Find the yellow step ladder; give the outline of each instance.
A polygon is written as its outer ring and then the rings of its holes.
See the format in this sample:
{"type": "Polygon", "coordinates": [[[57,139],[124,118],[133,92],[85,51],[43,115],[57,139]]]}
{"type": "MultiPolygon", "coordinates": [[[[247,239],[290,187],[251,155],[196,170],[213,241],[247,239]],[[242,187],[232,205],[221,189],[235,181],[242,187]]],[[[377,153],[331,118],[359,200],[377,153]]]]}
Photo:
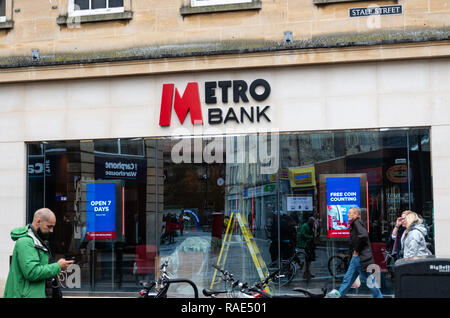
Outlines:
{"type": "MultiPolygon", "coordinates": [[[[230,245],[231,239],[237,223],[245,240],[246,244],[251,256],[256,269],[261,280],[265,279],[269,274],[269,272],[254,238],[252,233],[249,228],[246,220],[241,213],[237,212],[232,212],[229,220],[219,255],[216,265],[220,268],[224,269],[230,245]],[[222,258],[224,252],[224,256],[222,260],[222,258]]],[[[216,281],[217,269],[215,269],[210,287],[212,289],[216,281]]],[[[271,293],[270,287],[266,285],[265,292],[271,293]]]]}

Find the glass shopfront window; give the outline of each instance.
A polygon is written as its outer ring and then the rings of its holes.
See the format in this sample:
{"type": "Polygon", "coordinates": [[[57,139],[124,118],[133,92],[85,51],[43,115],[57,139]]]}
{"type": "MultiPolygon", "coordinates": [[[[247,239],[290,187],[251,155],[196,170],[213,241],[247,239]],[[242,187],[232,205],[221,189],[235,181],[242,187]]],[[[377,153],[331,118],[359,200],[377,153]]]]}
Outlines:
{"type": "MultiPolygon", "coordinates": [[[[143,138],[82,141],[42,142],[28,143],[28,221],[31,222],[34,211],[44,206],[54,210],[58,223],[50,242],[56,258],[75,256],[80,284],[65,282],[65,292],[138,292],[140,280],[155,279],[161,260],[168,260],[172,276],[193,280],[200,289],[223,286],[212,265],[217,264],[234,274],[236,278],[253,283],[279,266],[281,260],[290,258],[295,249],[300,252],[301,264],[293,263],[295,272],[292,277],[282,279],[270,287],[273,292],[283,293],[296,287],[338,289],[346,269],[348,257],[348,207],[359,205],[368,228],[376,267],[380,272],[382,293],[386,295],[393,294],[393,277],[391,267],[385,263],[386,253],[392,249],[391,233],[397,217],[405,210],[412,210],[422,216],[433,238],[433,214],[430,161],[430,130],[425,128],[346,131],[170,138],[143,138]]],[[[169,292],[190,297],[190,286],[172,286],[169,292]]],[[[354,293],[369,293],[363,283],[354,293]]]]}

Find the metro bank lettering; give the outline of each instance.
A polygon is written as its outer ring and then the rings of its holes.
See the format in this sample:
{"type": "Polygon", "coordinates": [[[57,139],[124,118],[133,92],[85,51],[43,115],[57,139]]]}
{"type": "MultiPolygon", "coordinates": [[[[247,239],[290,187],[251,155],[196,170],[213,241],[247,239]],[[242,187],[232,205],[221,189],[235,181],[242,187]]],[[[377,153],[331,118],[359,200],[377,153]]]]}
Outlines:
{"type": "MultiPolygon", "coordinates": [[[[270,105],[262,106],[238,106],[221,108],[217,107],[209,107],[217,103],[217,94],[221,94],[221,100],[224,105],[229,103],[229,94],[231,91],[232,97],[232,101],[236,104],[241,102],[246,103],[250,102],[249,97],[258,102],[263,102],[269,97],[271,90],[270,84],[265,79],[257,79],[249,84],[244,80],[214,81],[209,81],[204,83],[205,98],[204,103],[208,105],[208,124],[212,125],[223,124],[230,122],[234,122],[238,124],[259,122],[263,120],[271,122],[267,113],[270,108],[270,105]]],[[[171,121],[172,109],[173,108],[181,124],[183,124],[189,112],[192,125],[203,125],[204,123],[199,91],[199,84],[196,82],[189,82],[186,87],[182,96],[174,84],[163,84],[159,125],[162,126],[170,126],[171,121]]]]}

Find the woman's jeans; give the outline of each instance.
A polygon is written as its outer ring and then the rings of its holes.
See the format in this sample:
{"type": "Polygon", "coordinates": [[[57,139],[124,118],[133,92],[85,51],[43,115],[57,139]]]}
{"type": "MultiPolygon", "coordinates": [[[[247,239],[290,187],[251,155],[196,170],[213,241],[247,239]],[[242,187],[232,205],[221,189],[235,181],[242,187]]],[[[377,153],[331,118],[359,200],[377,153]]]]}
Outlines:
{"type": "Polygon", "coordinates": [[[349,266],[339,290],[341,296],[345,296],[359,275],[361,283],[366,283],[370,290],[374,298],[383,298],[382,294],[379,288],[377,287],[374,276],[367,272],[363,272],[361,267],[360,258],[358,257],[352,256],[349,266]],[[372,284],[367,284],[367,278],[372,279],[372,284]]]}

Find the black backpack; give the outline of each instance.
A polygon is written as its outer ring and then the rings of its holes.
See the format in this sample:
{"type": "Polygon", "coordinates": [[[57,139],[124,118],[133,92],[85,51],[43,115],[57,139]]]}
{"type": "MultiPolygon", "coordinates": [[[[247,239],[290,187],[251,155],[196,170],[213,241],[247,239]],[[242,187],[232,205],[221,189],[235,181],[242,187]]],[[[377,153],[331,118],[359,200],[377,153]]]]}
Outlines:
{"type": "Polygon", "coordinates": [[[430,226],[426,225],[424,221],[423,225],[426,227],[427,233],[428,234],[424,236],[426,242],[426,246],[430,252],[434,255],[435,255],[435,252],[433,239],[430,235],[430,226]]]}
{"type": "Polygon", "coordinates": [[[434,247],[433,240],[429,234],[429,227],[427,225],[423,224],[426,227],[427,231],[427,235],[423,235],[425,240],[427,249],[433,254],[431,255],[435,255],[435,251],[434,247]]]}
{"type": "Polygon", "coordinates": [[[435,251],[433,241],[431,237],[430,237],[428,233],[427,233],[426,237],[425,235],[426,246],[430,252],[434,255],[435,255],[435,251]]]}

